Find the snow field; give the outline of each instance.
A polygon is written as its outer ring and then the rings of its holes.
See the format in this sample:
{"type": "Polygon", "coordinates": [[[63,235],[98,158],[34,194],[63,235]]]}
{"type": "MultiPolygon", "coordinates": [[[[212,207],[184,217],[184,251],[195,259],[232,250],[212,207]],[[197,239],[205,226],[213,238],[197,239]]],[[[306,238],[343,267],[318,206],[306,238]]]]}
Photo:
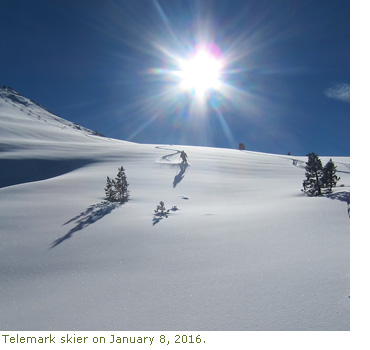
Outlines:
{"type": "Polygon", "coordinates": [[[341,179],[332,196],[309,198],[300,192],[304,178],[303,157],[266,154],[245,151],[168,145],[143,145],[92,136],[85,130],[69,129],[66,141],[61,143],[67,131],[47,112],[41,112],[34,106],[29,107],[36,116],[38,112],[44,120],[23,137],[23,127],[30,111],[15,110],[3,99],[0,104],[0,117],[7,110],[7,120],[0,132],[0,136],[13,134],[1,140],[2,152],[0,162],[13,161],[12,166],[25,170],[15,183],[6,185],[5,176],[0,174],[0,262],[2,277],[0,289],[0,330],[113,330],[349,330],[349,263],[350,223],[348,210],[350,177],[348,157],[334,158],[341,179]],[[104,189],[107,176],[114,178],[121,164],[125,169],[131,193],[130,201],[121,205],[104,201],[104,189]],[[154,210],[161,200],[167,208],[179,207],[160,220],[155,221],[154,210]],[[190,167],[179,166],[181,149],[189,155],[190,167]],[[38,169],[27,166],[30,158],[38,169]],[[46,178],[36,179],[38,172],[44,173],[46,178]],[[53,173],[49,167],[58,163],[53,173]],[[49,134],[52,128],[59,136],[49,134]]]}

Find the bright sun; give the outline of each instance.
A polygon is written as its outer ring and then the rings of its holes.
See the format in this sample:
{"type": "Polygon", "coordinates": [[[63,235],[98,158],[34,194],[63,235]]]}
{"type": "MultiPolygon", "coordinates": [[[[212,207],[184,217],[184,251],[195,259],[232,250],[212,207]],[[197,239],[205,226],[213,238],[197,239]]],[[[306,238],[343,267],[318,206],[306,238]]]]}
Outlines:
{"type": "Polygon", "coordinates": [[[183,89],[194,91],[196,95],[202,97],[210,89],[217,89],[220,85],[221,63],[212,53],[205,51],[200,51],[188,60],[179,60],[179,64],[180,70],[179,75],[181,80],[180,85],[183,89]]]}

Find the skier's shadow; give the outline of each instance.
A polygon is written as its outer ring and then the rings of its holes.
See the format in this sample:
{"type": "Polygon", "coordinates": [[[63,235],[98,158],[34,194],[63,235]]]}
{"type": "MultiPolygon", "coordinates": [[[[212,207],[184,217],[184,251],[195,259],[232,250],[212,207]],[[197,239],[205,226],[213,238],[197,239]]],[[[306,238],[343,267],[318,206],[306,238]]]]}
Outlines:
{"type": "Polygon", "coordinates": [[[183,179],[185,175],[185,173],[188,167],[188,164],[186,163],[180,163],[179,168],[180,166],[180,171],[174,178],[173,184],[173,188],[175,188],[183,179]]]}
{"type": "Polygon", "coordinates": [[[70,229],[68,233],[56,240],[51,244],[50,249],[55,247],[67,239],[72,237],[75,232],[79,231],[96,222],[104,217],[123,204],[119,202],[110,202],[105,200],[97,204],[92,205],[83,212],[63,224],[63,226],[74,222],[74,226],[70,229]]]}

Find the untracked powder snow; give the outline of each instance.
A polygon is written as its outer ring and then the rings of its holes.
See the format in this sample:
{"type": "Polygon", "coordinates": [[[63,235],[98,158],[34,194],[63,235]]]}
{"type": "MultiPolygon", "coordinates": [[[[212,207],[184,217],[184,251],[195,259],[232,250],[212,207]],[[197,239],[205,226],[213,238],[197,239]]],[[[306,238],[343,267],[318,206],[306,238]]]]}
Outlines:
{"type": "Polygon", "coordinates": [[[335,162],[340,179],[332,193],[310,198],[301,191],[307,157],[190,146],[137,144],[103,137],[54,115],[40,106],[10,89],[0,89],[0,329],[5,330],[50,331],[135,330],[270,331],[286,330],[337,331],[350,330],[350,161],[349,157],[321,157],[324,165],[330,158],[335,162]],[[130,192],[130,199],[124,203],[109,202],[105,198],[104,188],[107,176],[113,179],[122,165],[125,170],[130,192]],[[156,216],[154,211],[162,200],[167,211],[166,215],[156,216]],[[190,164],[181,164],[180,151],[185,151],[190,164]]]}

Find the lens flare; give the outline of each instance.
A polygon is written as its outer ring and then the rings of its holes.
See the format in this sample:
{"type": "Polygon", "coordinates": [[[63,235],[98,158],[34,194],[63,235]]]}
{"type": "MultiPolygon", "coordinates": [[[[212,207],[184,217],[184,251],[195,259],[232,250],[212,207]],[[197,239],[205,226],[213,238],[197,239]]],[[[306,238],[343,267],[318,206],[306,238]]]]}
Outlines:
{"type": "Polygon", "coordinates": [[[188,60],[180,59],[179,64],[180,69],[179,76],[181,80],[180,85],[184,90],[193,90],[198,97],[203,97],[208,89],[219,89],[221,84],[220,80],[222,65],[220,61],[208,51],[203,50],[198,52],[188,60]]]}
{"type": "MultiPolygon", "coordinates": [[[[121,127],[130,132],[129,140],[141,142],[147,138],[157,140],[188,144],[211,145],[214,139],[234,147],[236,143],[233,137],[237,117],[239,121],[262,124],[267,120],[267,116],[274,115],[277,106],[272,104],[272,99],[261,89],[259,77],[265,78],[267,74],[271,74],[273,68],[264,66],[263,48],[267,47],[281,38],[271,37],[268,25],[260,26],[260,20],[248,17],[252,22],[248,31],[238,31],[234,20],[223,22],[222,30],[215,18],[212,9],[204,2],[198,2],[194,7],[188,2],[161,2],[157,0],[148,1],[154,10],[146,21],[134,16],[137,7],[142,8],[137,2],[126,2],[110,13],[115,20],[114,24],[117,28],[117,41],[129,49],[119,53],[123,69],[117,76],[117,83],[122,88],[121,92],[129,96],[112,114],[126,116],[135,115],[134,121],[121,127]],[[268,107],[271,113],[262,113],[268,107]],[[131,35],[122,36],[123,32],[131,35]]],[[[240,15],[240,21],[254,10],[247,5],[240,15]]],[[[280,90],[272,87],[268,90],[281,94],[280,90]]],[[[274,62],[276,71],[281,72],[278,64],[274,62]]]]}

